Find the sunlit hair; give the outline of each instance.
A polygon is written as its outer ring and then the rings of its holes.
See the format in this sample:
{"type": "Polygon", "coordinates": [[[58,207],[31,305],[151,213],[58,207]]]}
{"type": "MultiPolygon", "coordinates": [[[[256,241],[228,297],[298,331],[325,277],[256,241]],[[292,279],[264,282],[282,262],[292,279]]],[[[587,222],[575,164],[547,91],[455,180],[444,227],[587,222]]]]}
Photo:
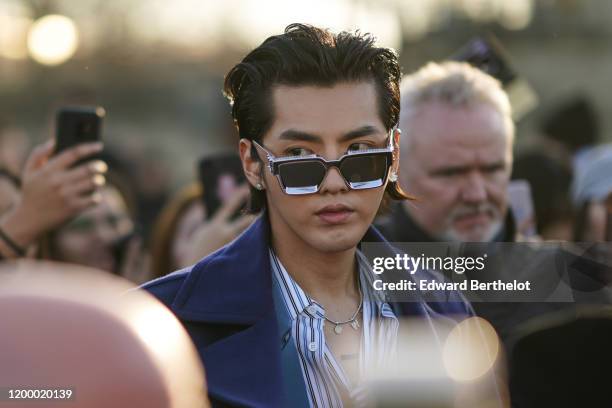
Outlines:
{"type": "Polygon", "coordinates": [[[175,236],[178,223],[185,211],[195,203],[202,200],[203,194],[203,189],[200,183],[193,183],[184,188],[175,196],[171,200],[164,208],[161,212],[154,225],[151,244],[152,254],[152,266],[153,274],[152,278],[157,278],[165,275],[179,267],[178,265],[174,265],[172,258],[172,244],[175,236]]]}
{"type": "Polygon", "coordinates": [[[509,98],[498,80],[478,69],[466,63],[460,62],[449,61],[441,63],[431,62],[412,74],[404,77],[400,85],[401,97],[401,109],[400,126],[404,132],[404,137],[410,137],[410,125],[419,108],[427,103],[439,102],[458,107],[470,107],[480,103],[489,104],[501,114],[504,120],[507,135],[511,145],[514,137],[514,126],[509,98]]]}
{"type": "MultiPolygon", "coordinates": [[[[378,109],[380,117],[387,131],[397,125],[400,107],[399,94],[399,82],[401,75],[397,54],[393,50],[376,46],[374,37],[368,34],[343,32],[336,34],[326,30],[303,24],[292,24],[287,26],[283,34],[270,37],[252,51],[238,64],[229,71],[225,79],[224,92],[232,105],[232,116],[241,138],[259,141],[274,123],[272,91],[275,85],[331,87],[339,83],[352,83],[366,81],[374,82],[378,97],[378,109]]],[[[255,212],[265,207],[265,193],[251,187],[250,211],[255,212]]],[[[397,183],[388,183],[387,191],[391,197],[398,199],[406,198],[397,183]]],[[[259,157],[252,151],[253,157],[259,157]]]]}

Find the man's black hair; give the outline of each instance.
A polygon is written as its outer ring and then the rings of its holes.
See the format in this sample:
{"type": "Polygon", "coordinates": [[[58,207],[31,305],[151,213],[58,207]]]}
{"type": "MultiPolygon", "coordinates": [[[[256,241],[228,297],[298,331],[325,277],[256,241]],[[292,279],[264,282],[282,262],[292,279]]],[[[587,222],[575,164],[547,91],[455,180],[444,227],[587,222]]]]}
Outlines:
{"type": "MultiPolygon", "coordinates": [[[[372,81],[376,87],[378,98],[378,108],[380,117],[387,130],[392,129],[399,121],[400,103],[399,83],[401,75],[397,54],[393,50],[376,46],[374,37],[368,34],[342,32],[338,34],[305,24],[292,24],[286,27],[284,34],[269,37],[229,71],[225,78],[224,93],[232,104],[232,115],[240,137],[245,139],[259,141],[272,125],[274,112],[272,92],[275,85],[297,86],[312,86],[331,87],[339,83],[351,83],[365,81],[372,81]]],[[[250,211],[257,212],[265,206],[265,193],[251,187],[250,211]]],[[[389,183],[387,190],[393,198],[399,199],[408,198],[401,191],[397,183],[389,183]]]]}

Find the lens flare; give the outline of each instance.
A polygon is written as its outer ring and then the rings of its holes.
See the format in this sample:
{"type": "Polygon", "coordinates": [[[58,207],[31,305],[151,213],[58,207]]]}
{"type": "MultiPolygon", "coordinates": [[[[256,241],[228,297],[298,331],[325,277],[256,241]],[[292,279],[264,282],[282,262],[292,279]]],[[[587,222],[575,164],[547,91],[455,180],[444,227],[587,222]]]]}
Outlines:
{"type": "Polygon", "coordinates": [[[58,65],[70,59],[74,54],[78,46],[78,31],[73,21],[67,17],[58,15],[48,15],[41,18],[34,23],[31,28],[28,35],[28,48],[31,57],[38,62],[45,65],[58,65]]]}
{"type": "Polygon", "coordinates": [[[500,346],[498,337],[492,326],[484,319],[477,317],[473,317],[460,322],[449,334],[443,347],[443,358],[444,366],[449,377],[456,381],[463,382],[467,382],[479,379],[493,368],[498,358],[500,351],[500,346]]]}

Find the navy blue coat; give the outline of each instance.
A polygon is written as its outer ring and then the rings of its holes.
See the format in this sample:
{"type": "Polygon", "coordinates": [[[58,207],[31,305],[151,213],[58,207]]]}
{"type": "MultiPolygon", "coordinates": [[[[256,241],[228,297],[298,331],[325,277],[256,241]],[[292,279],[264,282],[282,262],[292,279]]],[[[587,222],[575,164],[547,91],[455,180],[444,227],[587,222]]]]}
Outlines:
{"type": "MultiPolygon", "coordinates": [[[[287,315],[275,307],[275,296],[269,259],[269,222],[263,215],[234,241],[192,266],[142,285],[166,305],[181,320],[191,337],[202,359],[206,372],[209,394],[214,406],[281,407],[307,407],[308,403],[296,349],[292,341],[288,341],[287,330],[291,323],[287,315]]],[[[457,292],[451,292],[451,297],[436,303],[414,302],[399,303],[392,306],[397,315],[430,318],[445,315],[473,315],[472,307],[457,292]]],[[[387,243],[378,231],[371,226],[362,241],[387,243]]],[[[390,257],[396,252],[389,244],[390,257]]]]}

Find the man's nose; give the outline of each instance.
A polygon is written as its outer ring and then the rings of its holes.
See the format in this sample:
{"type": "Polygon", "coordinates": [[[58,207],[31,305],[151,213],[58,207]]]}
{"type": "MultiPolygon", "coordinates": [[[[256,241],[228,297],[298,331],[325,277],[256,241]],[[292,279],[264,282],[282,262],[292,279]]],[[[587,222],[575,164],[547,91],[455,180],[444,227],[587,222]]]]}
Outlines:
{"type": "Polygon", "coordinates": [[[480,203],[486,201],[487,197],[487,190],[486,181],[482,175],[478,172],[470,172],[467,176],[462,187],[462,197],[463,201],[470,203],[480,203]]]}
{"type": "Polygon", "coordinates": [[[343,191],[348,191],[348,188],[341,173],[339,169],[335,167],[330,167],[325,176],[319,191],[321,193],[335,193],[343,191]]]}

